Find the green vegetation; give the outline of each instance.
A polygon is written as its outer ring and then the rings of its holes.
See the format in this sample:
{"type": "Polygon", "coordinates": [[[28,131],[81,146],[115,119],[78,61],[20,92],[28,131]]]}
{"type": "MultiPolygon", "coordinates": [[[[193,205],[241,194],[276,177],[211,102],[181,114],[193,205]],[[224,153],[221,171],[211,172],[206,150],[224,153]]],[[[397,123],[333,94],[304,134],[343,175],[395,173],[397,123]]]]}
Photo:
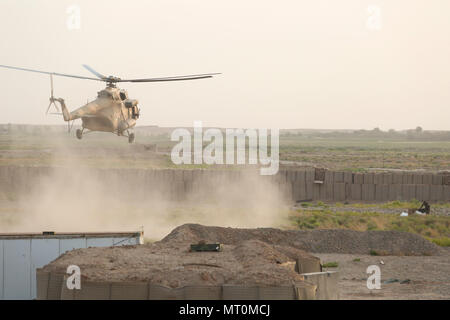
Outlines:
{"type": "Polygon", "coordinates": [[[321,267],[326,268],[337,268],[338,266],[338,262],[328,262],[321,265],[323,266],[321,267]]]}
{"type": "Polygon", "coordinates": [[[431,239],[432,242],[440,246],[449,247],[450,245],[450,237],[443,237],[441,238],[431,239]]]}
{"type": "Polygon", "coordinates": [[[348,140],[332,139],[300,138],[289,140],[282,138],[280,142],[280,159],[297,162],[310,163],[320,167],[325,167],[333,169],[357,172],[363,172],[368,168],[409,169],[416,169],[441,170],[450,167],[450,141],[430,142],[375,140],[360,139],[348,140]]]}
{"type": "Polygon", "coordinates": [[[416,169],[420,168],[431,169],[448,169],[450,165],[450,131],[433,132],[415,129],[399,132],[392,130],[385,132],[375,128],[374,130],[336,131],[323,131],[313,130],[307,131],[295,130],[282,134],[280,138],[280,159],[301,162],[313,163],[315,165],[329,168],[356,172],[365,170],[369,168],[381,168],[416,169]]]}
{"type": "Polygon", "coordinates": [[[359,262],[362,260],[360,258],[357,258],[353,259],[353,262],[359,262]]]}
{"type": "Polygon", "coordinates": [[[412,215],[408,217],[401,217],[397,214],[376,212],[368,212],[340,211],[338,206],[334,211],[325,207],[323,208],[316,207],[310,204],[310,207],[297,209],[296,211],[291,212],[289,217],[290,223],[299,229],[348,229],[360,231],[375,230],[390,230],[414,233],[422,236],[440,245],[447,246],[450,238],[450,218],[446,216],[429,215],[425,216],[417,215],[412,215]]]}
{"type": "MultiPolygon", "coordinates": [[[[344,208],[349,206],[353,208],[364,209],[394,209],[405,210],[408,208],[419,208],[422,202],[418,200],[414,199],[410,201],[400,201],[396,200],[383,203],[357,203],[345,204],[338,202],[333,204],[334,207],[340,207],[344,208]]],[[[321,200],[316,202],[308,202],[302,203],[302,207],[317,207],[326,208],[331,205],[324,204],[321,200]]],[[[433,203],[433,208],[450,208],[450,203],[448,202],[446,203],[433,203]]]]}

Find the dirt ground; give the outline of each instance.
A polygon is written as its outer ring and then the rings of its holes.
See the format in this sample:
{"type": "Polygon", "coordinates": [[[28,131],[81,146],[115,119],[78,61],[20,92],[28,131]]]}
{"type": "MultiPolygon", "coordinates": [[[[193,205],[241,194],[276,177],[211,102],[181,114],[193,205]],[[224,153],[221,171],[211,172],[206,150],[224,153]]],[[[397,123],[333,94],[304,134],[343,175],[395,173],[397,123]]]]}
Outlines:
{"type": "Polygon", "coordinates": [[[439,299],[450,299],[450,250],[439,256],[377,256],[350,254],[313,254],[320,258],[322,263],[331,262],[338,262],[338,268],[327,268],[326,270],[335,270],[339,271],[339,281],[340,299],[348,299],[353,300],[366,299],[420,299],[418,300],[428,299],[432,300],[439,299]],[[369,290],[366,285],[368,275],[365,271],[369,265],[376,265],[380,267],[381,271],[381,290],[369,290]],[[398,282],[384,283],[386,281],[393,279],[398,280],[398,282]],[[360,259],[360,261],[353,261],[356,259],[360,259]],[[381,260],[385,264],[380,264],[381,260]],[[407,283],[399,283],[404,281],[407,283]]]}

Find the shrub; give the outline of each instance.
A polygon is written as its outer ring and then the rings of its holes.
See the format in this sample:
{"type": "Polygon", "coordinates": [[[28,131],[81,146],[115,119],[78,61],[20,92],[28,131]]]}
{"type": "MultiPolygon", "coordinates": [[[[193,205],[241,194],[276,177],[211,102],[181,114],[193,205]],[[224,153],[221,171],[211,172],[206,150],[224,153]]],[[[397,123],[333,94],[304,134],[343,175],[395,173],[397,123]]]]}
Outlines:
{"type": "Polygon", "coordinates": [[[375,223],[371,221],[367,224],[367,230],[375,230],[377,227],[375,223]]]}
{"type": "Polygon", "coordinates": [[[440,246],[447,247],[449,247],[450,245],[450,238],[448,237],[444,237],[440,238],[432,239],[431,241],[436,244],[440,246]]]}
{"type": "Polygon", "coordinates": [[[323,266],[321,267],[326,268],[337,268],[338,266],[338,262],[328,262],[321,265],[323,266]]]}

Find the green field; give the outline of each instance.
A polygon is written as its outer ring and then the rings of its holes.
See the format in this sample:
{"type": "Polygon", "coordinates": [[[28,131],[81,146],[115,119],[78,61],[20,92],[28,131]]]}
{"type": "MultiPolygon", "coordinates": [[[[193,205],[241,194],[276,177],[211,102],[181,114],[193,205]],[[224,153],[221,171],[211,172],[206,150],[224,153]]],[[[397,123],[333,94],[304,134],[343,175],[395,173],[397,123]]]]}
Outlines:
{"type": "MultiPolygon", "coordinates": [[[[339,170],[363,171],[369,169],[395,169],[418,170],[422,169],[431,171],[450,170],[450,132],[397,132],[368,131],[340,132],[323,132],[319,130],[298,130],[294,133],[282,129],[280,137],[280,159],[283,165],[310,165],[339,170]]],[[[0,165],[59,165],[70,159],[77,159],[79,163],[88,166],[155,168],[173,167],[170,157],[170,151],[176,142],[170,141],[170,128],[158,128],[148,132],[141,128],[136,129],[136,143],[130,146],[125,138],[103,133],[89,133],[80,141],[75,138],[73,132],[69,134],[62,127],[53,132],[45,127],[26,127],[26,129],[0,133],[0,165]]],[[[199,167],[210,168],[211,166],[203,165],[199,166],[187,165],[186,167],[199,167]]]]}
{"type": "MultiPolygon", "coordinates": [[[[329,205],[319,201],[314,203],[303,203],[301,207],[294,211],[290,211],[289,215],[287,227],[304,230],[313,229],[347,229],[361,231],[375,230],[398,231],[414,233],[424,237],[437,244],[443,246],[450,246],[450,217],[447,215],[411,215],[407,217],[401,217],[398,213],[405,211],[409,208],[418,208],[420,204],[418,201],[406,202],[395,201],[382,204],[332,204],[333,211],[329,205]],[[395,213],[386,213],[386,209],[393,209],[395,213]]],[[[433,209],[441,209],[448,212],[450,206],[449,202],[440,204],[433,204],[433,209]]]]}
{"type": "Polygon", "coordinates": [[[438,170],[450,169],[450,141],[420,141],[400,140],[394,139],[384,140],[364,138],[344,138],[340,139],[336,138],[328,138],[324,139],[316,137],[282,137],[280,143],[280,159],[301,162],[306,162],[332,169],[360,171],[370,168],[401,169],[415,170],[415,169],[438,170]]]}

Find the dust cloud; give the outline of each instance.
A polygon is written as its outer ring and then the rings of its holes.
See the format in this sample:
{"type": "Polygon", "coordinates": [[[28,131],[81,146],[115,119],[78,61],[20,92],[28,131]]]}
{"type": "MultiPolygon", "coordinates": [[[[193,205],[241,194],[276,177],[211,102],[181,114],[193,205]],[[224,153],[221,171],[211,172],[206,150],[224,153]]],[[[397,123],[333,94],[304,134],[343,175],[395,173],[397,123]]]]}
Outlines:
{"type": "MultiPolygon", "coordinates": [[[[170,177],[157,177],[148,170],[110,169],[93,168],[85,165],[86,153],[80,159],[80,151],[62,143],[55,150],[52,156],[55,163],[48,172],[34,179],[27,179],[29,192],[21,193],[17,201],[19,211],[13,223],[8,225],[6,232],[40,232],[49,230],[57,232],[80,232],[139,231],[143,228],[146,238],[157,240],[168,234],[172,229],[181,224],[190,223],[230,227],[275,227],[280,225],[287,215],[286,204],[273,177],[261,176],[254,171],[244,172],[233,178],[220,179],[210,170],[203,170],[201,181],[194,182],[187,191],[175,196],[178,191],[174,189],[170,177]]],[[[108,158],[110,151],[103,148],[95,148],[90,156],[108,158]]]]}

